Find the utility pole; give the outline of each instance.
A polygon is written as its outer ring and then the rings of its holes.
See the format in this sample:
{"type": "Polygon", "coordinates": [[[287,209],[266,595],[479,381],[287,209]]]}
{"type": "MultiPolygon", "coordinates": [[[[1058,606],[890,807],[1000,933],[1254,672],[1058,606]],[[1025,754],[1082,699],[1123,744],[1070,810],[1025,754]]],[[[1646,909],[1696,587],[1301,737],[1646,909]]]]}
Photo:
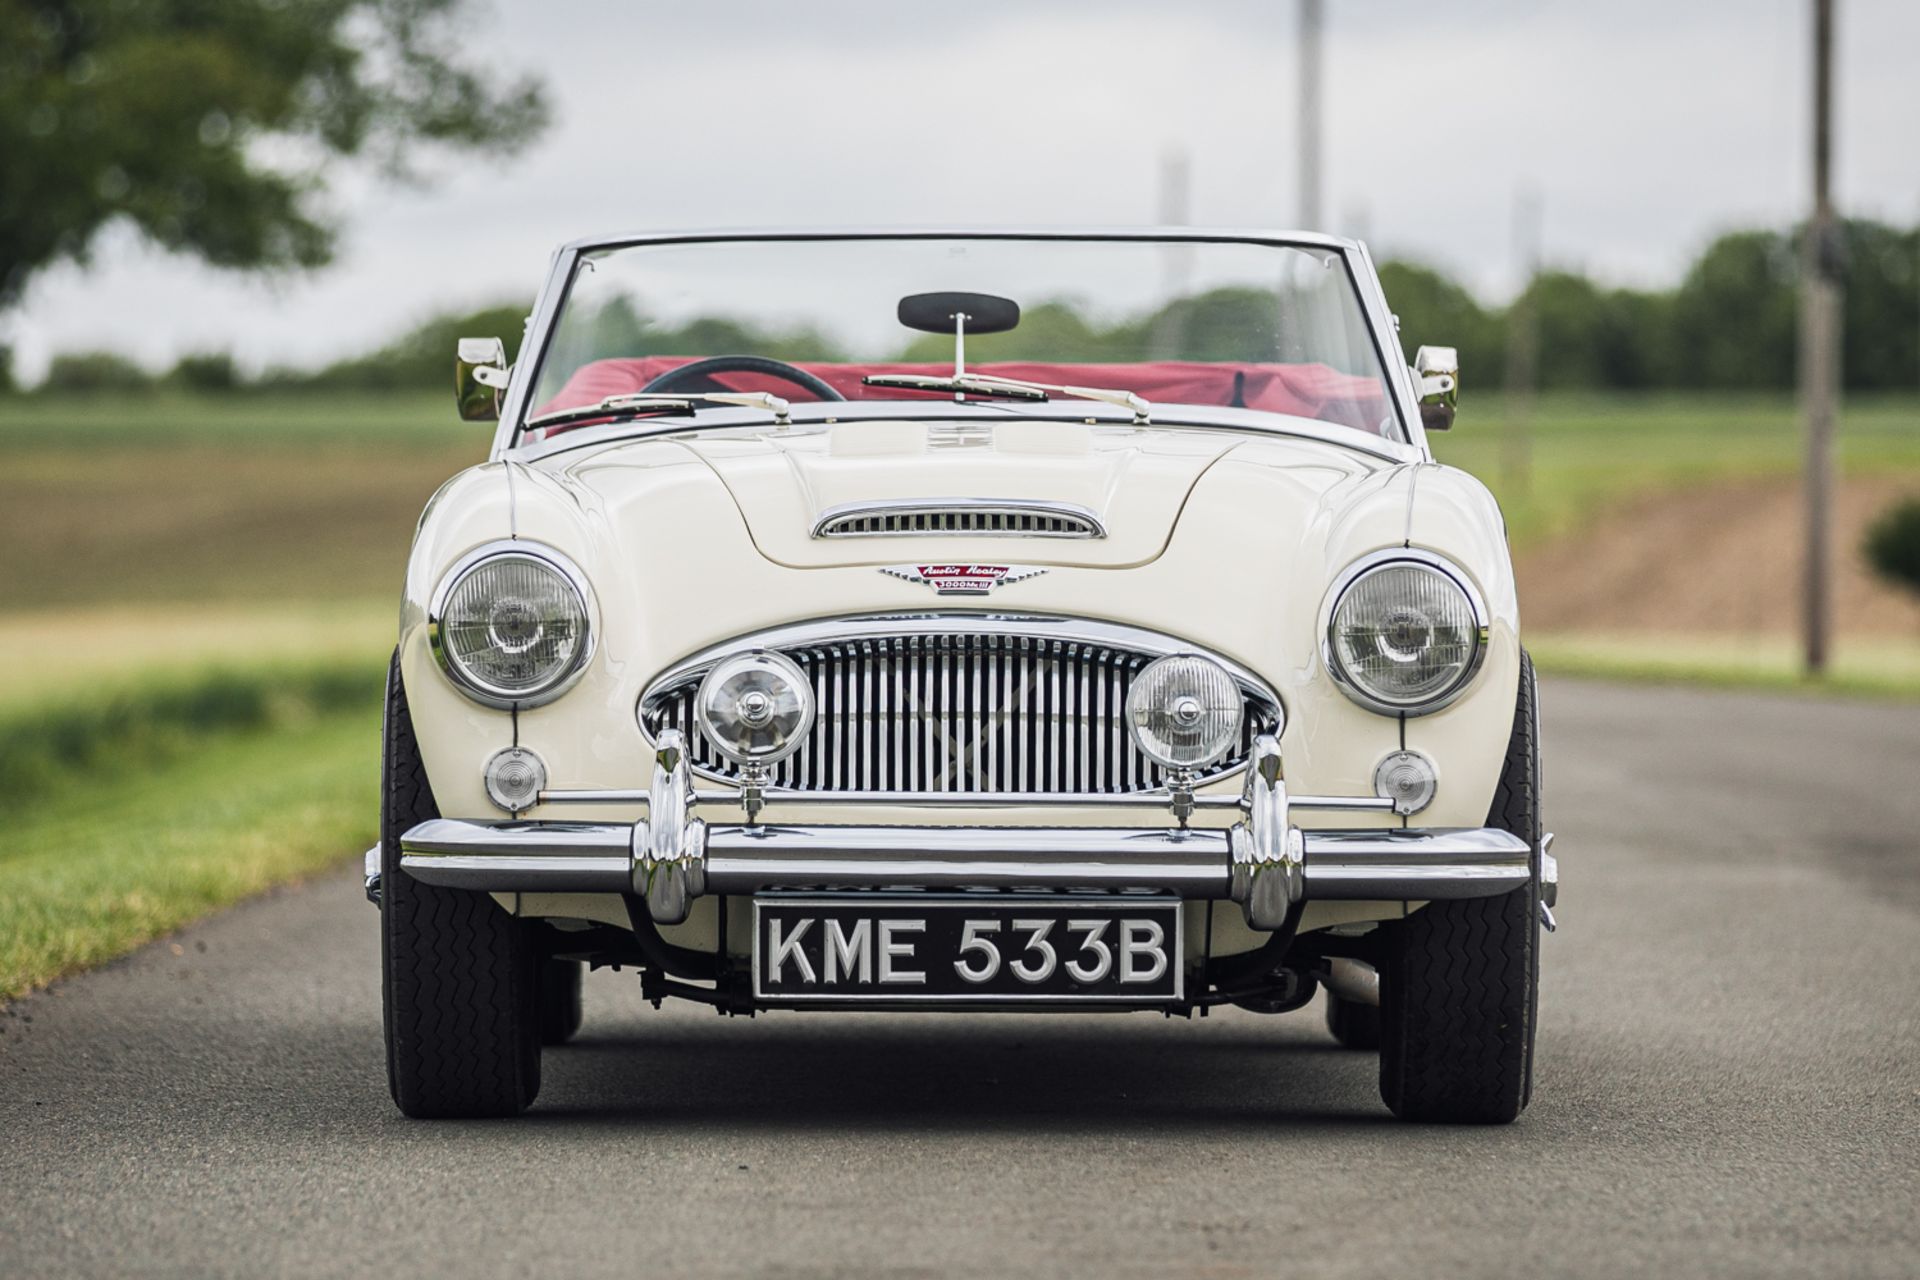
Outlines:
{"type": "Polygon", "coordinates": [[[1805,431],[1803,589],[1803,654],[1805,675],[1818,677],[1828,665],[1831,638],[1831,515],[1833,476],[1833,442],[1841,358],[1840,331],[1840,286],[1841,250],[1831,199],[1833,0],[1813,0],[1814,38],[1813,115],[1813,214],[1802,241],[1800,379],[1805,431]]]}
{"type": "Polygon", "coordinates": [[[1523,501],[1530,493],[1531,475],[1533,395],[1538,375],[1538,319],[1536,301],[1530,292],[1539,273],[1541,250],[1542,199],[1537,191],[1525,183],[1515,190],[1512,227],[1514,260],[1520,276],[1520,289],[1507,313],[1506,415],[1500,450],[1504,495],[1513,501],[1523,501]]]}
{"type": "Polygon", "coordinates": [[[1299,175],[1299,230],[1324,231],[1321,186],[1321,58],[1322,0],[1300,0],[1299,67],[1300,100],[1299,175]]]}

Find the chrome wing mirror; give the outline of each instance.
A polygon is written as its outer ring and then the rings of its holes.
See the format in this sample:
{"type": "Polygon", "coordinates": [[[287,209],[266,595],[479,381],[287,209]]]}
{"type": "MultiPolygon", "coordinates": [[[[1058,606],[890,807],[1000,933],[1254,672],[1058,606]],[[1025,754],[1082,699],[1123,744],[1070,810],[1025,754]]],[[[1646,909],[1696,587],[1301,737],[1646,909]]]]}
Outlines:
{"type": "Polygon", "coordinates": [[[456,401],[460,418],[471,421],[497,420],[500,415],[502,396],[508,384],[508,373],[504,343],[499,337],[479,338],[458,339],[456,359],[456,401]]]}
{"type": "Polygon", "coordinates": [[[1458,378],[1458,350],[1451,347],[1422,346],[1416,352],[1413,366],[1423,424],[1427,431],[1445,431],[1451,429],[1456,413],[1458,378]]]}

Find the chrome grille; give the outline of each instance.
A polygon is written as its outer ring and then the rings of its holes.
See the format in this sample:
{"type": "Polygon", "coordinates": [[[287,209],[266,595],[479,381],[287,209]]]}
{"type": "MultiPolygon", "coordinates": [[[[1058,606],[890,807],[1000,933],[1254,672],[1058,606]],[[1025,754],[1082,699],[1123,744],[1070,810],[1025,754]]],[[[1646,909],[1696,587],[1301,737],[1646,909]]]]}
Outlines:
{"type": "Polygon", "coordinates": [[[836,508],[822,514],[812,530],[815,537],[909,536],[1018,536],[1048,538],[1104,538],[1105,530],[1093,512],[1067,504],[962,502],[941,500],[919,504],[899,502],[836,508]]]}
{"type": "MultiPolygon", "coordinates": [[[[1155,655],[1082,640],[1003,634],[912,634],[779,648],[808,674],[819,710],[807,743],[773,770],[774,785],[814,791],[1004,794],[1118,794],[1164,788],[1167,773],[1138,751],[1124,725],[1123,707],[1133,678],[1155,655]]],[[[650,734],[676,727],[686,736],[695,767],[711,775],[737,777],[737,769],[699,732],[692,701],[703,671],[695,670],[673,685],[650,693],[643,714],[650,734]]],[[[1241,743],[1212,773],[1244,764],[1255,734],[1275,731],[1278,709],[1250,694],[1241,743]]]]}

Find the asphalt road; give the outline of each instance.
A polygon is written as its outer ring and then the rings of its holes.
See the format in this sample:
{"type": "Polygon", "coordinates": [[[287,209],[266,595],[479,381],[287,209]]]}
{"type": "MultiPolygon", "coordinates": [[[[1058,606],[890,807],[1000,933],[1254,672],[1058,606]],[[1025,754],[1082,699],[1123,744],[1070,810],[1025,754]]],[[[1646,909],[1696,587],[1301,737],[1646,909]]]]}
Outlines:
{"type": "Polygon", "coordinates": [[[515,1123],[408,1123],[388,1103],[382,1067],[374,916],[347,872],[264,899],[0,1012],[0,1275],[456,1273],[460,1274],[1093,1275],[1844,1274],[1916,1275],[1920,1255],[1920,709],[1554,682],[1545,689],[1548,810],[1563,868],[1561,931],[1547,940],[1535,1104],[1516,1126],[1492,1130],[1401,1127],[1377,1102],[1372,1060],[1334,1049],[1315,1010],[1278,1019],[1234,1012],[1204,1020],[787,1014],[729,1021],[700,1008],[646,1009],[629,974],[591,977],[587,1028],[577,1045],[551,1052],[537,1109],[515,1123]]]}

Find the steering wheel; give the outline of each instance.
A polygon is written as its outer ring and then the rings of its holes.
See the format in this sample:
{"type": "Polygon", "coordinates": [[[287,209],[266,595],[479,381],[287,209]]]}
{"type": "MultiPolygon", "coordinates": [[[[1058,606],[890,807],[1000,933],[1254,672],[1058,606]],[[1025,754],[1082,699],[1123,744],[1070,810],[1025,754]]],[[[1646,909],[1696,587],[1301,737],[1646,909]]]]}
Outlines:
{"type": "Polygon", "coordinates": [[[801,368],[776,359],[753,355],[725,355],[698,360],[663,373],[642,388],[642,393],[670,393],[695,380],[710,380],[709,375],[727,372],[755,373],[779,379],[804,389],[821,401],[843,401],[847,398],[821,378],[801,368]]]}

